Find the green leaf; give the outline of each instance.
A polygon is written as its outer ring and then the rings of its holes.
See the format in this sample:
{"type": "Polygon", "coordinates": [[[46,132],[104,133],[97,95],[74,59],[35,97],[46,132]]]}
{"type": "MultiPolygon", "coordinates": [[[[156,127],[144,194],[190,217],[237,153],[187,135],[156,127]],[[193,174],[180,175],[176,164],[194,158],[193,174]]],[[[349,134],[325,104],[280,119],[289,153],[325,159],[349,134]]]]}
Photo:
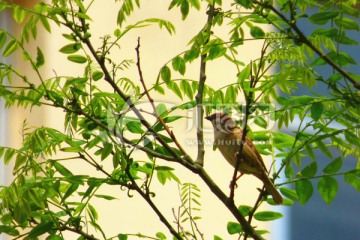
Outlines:
{"type": "MultiPolygon", "coordinates": [[[[348,54],[344,52],[339,52],[333,51],[326,54],[327,57],[337,64],[343,66],[348,66],[351,64],[357,64],[355,60],[348,54]]],[[[322,58],[320,57],[316,59],[311,63],[311,66],[316,66],[323,65],[327,64],[325,60],[322,58]]]]}
{"type": "Polygon", "coordinates": [[[7,149],[4,156],[4,163],[7,164],[8,164],[13,157],[15,153],[16,153],[14,149],[7,149]]]}
{"type": "Polygon", "coordinates": [[[320,140],[316,142],[317,146],[327,157],[332,158],[332,154],[328,147],[320,140]]]}
{"type": "Polygon", "coordinates": [[[88,204],[88,212],[90,216],[92,219],[93,220],[98,220],[98,214],[95,208],[90,204],[88,204]]]}
{"type": "Polygon", "coordinates": [[[263,38],[265,37],[265,33],[261,28],[256,26],[252,26],[250,29],[250,33],[254,38],[258,39],[263,38]]]}
{"type": "Polygon", "coordinates": [[[213,60],[222,56],[225,55],[225,54],[227,50],[224,46],[224,42],[218,39],[214,39],[216,40],[212,40],[207,43],[204,48],[203,53],[204,54],[206,53],[207,55],[205,60],[213,60]]]}
{"type": "Polygon", "coordinates": [[[68,60],[75,63],[79,63],[82,64],[87,62],[87,58],[83,56],[79,55],[71,55],[67,57],[68,60]]]}
{"type": "Polygon", "coordinates": [[[295,139],[294,137],[288,134],[279,132],[273,132],[274,138],[275,147],[278,148],[292,148],[294,143],[295,139]]]}
{"type": "Polygon", "coordinates": [[[311,107],[311,118],[316,121],[318,121],[320,118],[323,112],[324,108],[323,104],[320,102],[314,102],[311,107]]]}
{"type": "Polygon", "coordinates": [[[92,73],[92,79],[95,81],[102,79],[104,75],[103,72],[99,71],[96,71],[92,73]]]}
{"type": "Polygon", "coordinates": [[[240,224],[236,222],[228,222],[227,225],[227,229],[228,233],[232,235],[235,234],[243,232],[242,228],[240,224]]]}
{"type": "Polygon", "coordinates": [[[1,50],[4,45],[6,41],[7,37],[6,32],[2,31],[0,33],[0,48],[1,50]]]}
{"type": "Polygon", "coordinates": [[[331,19],[333,19],[339,15],[339,12],[334,11],[332,12],[324,12],[313,14],[313,15],[309,17],[309,22],[313,23],[314,24],[324,25],[325,24],[331,19]]]}
{"type": "Polygon", "coordinates": [[[303,179],[296,182],[295,185],[296,192],[298,196],[298,201],[303,205],[309,200],[313,193],[313,188],[312,184],[309,180],[305,179],[303,179]]]}
{"type": "Polygon", "coordinates": [[[0,146],[0,159],[2,157],[5,151],[5,148],[0,146]]]}
{"type": "Polygon", "coordinates": [[[29,233],[27,237],[27,238],[32,239],[37,239],[37,237],[42,235],[46,233],[47,232],[51,231],[53,226],[53,222],[47,221],[45,222],[43,222],[35,226],[29,233]]]}
{"type": "Polygon", "coordinates": [[[112,196],[100,194],[95,194],[94,196],[98,198],[101,198],[107,200],[116,200],[117,198],[112,196]]]}
{"type": "Polygon", "coordinates": [[[46,236],[46,240],[64,240],[64,238],[60,236],[56,235],[51,235],[47,237],[46,236]]]}
{"type": "Polygon", "coordinates": [[[14,171],[18,170],[25,162],[26,164],[27,158],[25,155],[21,154],[17,154],[15,163],[14,167],[14,171]]]}
{"type": "Polygon", "coordinates": [[[62,175],[66,177],[69,177],[74,175],[65,167],[57,161],[55,161],[52,163],[56,170],[62,175]]]}
{"type": "Polygon", "coordinates": [[[72,54],[76,52],[81,48],[81,44],[79,43],[72,43],[74,44],[69,44],[64,46],[59,50],[61,53],[68,54],[72,54]]]}
{"type": "Polygon", "coordinates": [[[182,16],[182,20],[185,20],[188,15],[189,11],[189,5],[188,1],[184,0],[186,1],[182,1],[181,4],[180,9],[182,16]]]}
{"type": "Polygon", "coordinates": [[[4,233],[11,236],[17,236],[19,235],[19,231],[14,227],[8,226],[0,225],[0,233],[4,233]]]}
{"type": "Polygon", "coordinates": [[[270,221],[278,219],[283,217],[283,215],[282,214],[278,212],[268,211],[262,211],[254,214],[254,218],[259,221],[270,221]]]}
{"type": "Polygon", "coordinates": [[[318,191],[322,197],[323,199],[327,204],[331,204],[337,193],[338,189],[338,183],[336,179],[332,177],[328,176],[321,177],[318,183],[318,191]]]}
{"type": "Polygon", "coordinates": [[[251,206],[244,205],[240,205],[238,209],[243,216],[245,217],[249,215],[253,209],[251,206]]]}
{"type": "Polygon", "coordinates": [[[313,161],[315,162],[312,162],[303,168],[299,174],[300,176],[307,177],[311,178],[311,177],[315,176],[316,173],[318,168],[317,162],[313,161]]]}
{"type": "Polygon", "coordinates": [[[340,27],[342,27],[349,30],[355,30],[359,31],[359,26],[357,22],[356,21],[349,18],[342,17],[340,18],[336,18],[335,20],[335,24],[340,27]]]}
{"type": "Polygon", "coordinates": [[[198,0],[188,0],[191,5],[192,6],[196,8],[198,10],[200,10],[201,4],[200,6],[200,1],[198,0]]]}
{"type": "Polygon", "coordinates": [[[39,16],[40,21],[44,28],[50,33],[51,33],[51,28],[49,22],[47,18],[43,16],[39,16]]]}
{"type": "Polygon", "coordinates": [[[79,185],[80,184],[74,183],[73,185],[72,183],[65,193],[61,200],[61,202],[63,202],[69,197],[78,189],[79,185]]]}
{"type": "Polygon", "coordinates": [[[43,65],[44,65],[45,61],[44,56],[40,48],[38,46],[37,49],[37,54],[36,63],[36,67],[38,68],[43,65]]]}
{"type": "Polygon", "coordinates": [[[13,10],[14,10],[13,15],[14,18],[17,23],[21,23],[24,19],[26,14],[25,10],[21,7],[17,5],[18,6],[15,6],[13,10]]]}
{"type": "Polygon", "coordinates": [[[305,149],[308,154],[308,155],[311,159],[315,161],[316,159],[313,149],[311,145],[312,144],[305,144],[305,149]]]}
{"type": "Polygon", "coordinates": [[[32,203],[43,209],[44,207],[45,209],[45,205],[42,199],[39,194],[40,193],[33,188],[31,188],[28,190],[28,194],[32,203]]]}
{"type": "Polygon", "coordinates": [[[255,116],[254,123],[259,126],[265,129],[267,128],[267,122],[264,118],[259,116],[255,116]]]}
{"type": "Polygon", "coordinates": [[[141,123],[136,121],[133,121],[126,123],[126,126],[129,131],[133,133],[137,133],[140,134],[144,133],[144,131],[141,127],[141,123]]]}
{"type": "Polygon", "coordinates": [[[166,239],[166,235],[165,234],[161,232],[157,232],[156,235],[156,237],[160,238],[161,240],[166,239]]]}
{"type": "MultiPolygon", "coordinates": [[[[360,192],[360,181],[359,174],[356,173],[356,171],[351,171],[347,173],[344,176],[344,180],[349,184],[353,186],[356,190],[360,192]]],[[[357,168],[357,172],[359,173],[359,171],[357,168]]]]}
{"type": "Polygon", "coordinates": [[[190,84],[187,80],[182,80],[180,83],[180,88],[191,101],[193,98],[193,93],[192,88],[190,84]]]}
{"type": "Polygon", "coordinates": [[[17,50],[20,46],[18,42],[14,39],[11,39],[7,44],[5,48],[3,53],[3,57],[6,57],[10,55],[17,50]]]}
{"type": "Polygon", "coordinates": [[[170,116],[163,118],[163,119],[165,123],[169,123],[177,120],[181,118],[183,118],[183,116],[170,116]]]}
{"type": "Polygon", "coordinates": [[[166,105],[162,103],[158,104],[156,107],[156,111],[160,116],[164,118],[165,117],[168,115],[168,111],[166,105]]]}
{"type": "Polygon", "coordinates": [[[352,132],[348,131],[345,131],[345,139],[350,143],[356,146],[356,147],[360,147],[360,140],[358,136],[352,132]]]}
{"type": "Polygon", "coordinates": [[[112,152],[113,146],[111,143],[104,143],[104,146],[101,153],[101,160],[103,160],[107,158],[110,154],[112,152]]]}
{"type": "Polygon", "coordinates": [[[157,177],[160,183],[163,185],[165,184],[168,177],[166,173],[167,172],[161,171],[157,171],[157,177]]]}
{"type": "Polygon", "coordinates": [[[176,56],[172,61],[172,66],[174,70],[179,72],[182,75],[184,75],[186,70],[186,65],[184,59],[179,56],[176,56]]]}
{"type": "Polygon", "coordinates": [[[163,95],[165,94],[165,91],[163,87],[158,84],[155,84],[154,86],[154,90],[159,93],[163,95]]]}
{"type": "Polygon", "coordinates": [[[225,102],[228,103],[232,103],[236,102],[237,92],[235,87],[231,85],[227,87],[225,94],[225,102]]]}
{"type": "Polygon", "coordinates": [[[165,83],[169,83],[171,79],[171,71],[169,67],[165,65],[165,66],[162,67],[160,71],[160,74],[162,79],[165,83]]]}
{"type": "Polygon", "coordinates": [[[128,235],[124,234],[118,234],[118,240],[127,240],[128,239],[128,235]]]}
{"type": "Polygon", "coordinates": [[[216,235],[215,234],[213,240],[224,240],[222,238],[216,235]]]}
{"type": "Polygon", "coordinates": [[[181,99],[183,99],[181,91],[178,85],[174,82],[169,82],[167,85],[169,89],[170,89],[181,99]]]}
{"type": "Polygon", "coordinates": [[[184,58],[184,61],[188,62],[192,62],[194,60],[199,57],[200,53],[199,49],[195,48],[191,48],[190,50],[186,51],[183,58],[184,58]]]}
{"type": "Polygon", "coordinates": [[[342,162],[342,157],[339,157],[335,159],[326,166],[323,170],[324,173],[327,174],[334,174],[336,173],[341,169],[343,161],[342,162]]]}

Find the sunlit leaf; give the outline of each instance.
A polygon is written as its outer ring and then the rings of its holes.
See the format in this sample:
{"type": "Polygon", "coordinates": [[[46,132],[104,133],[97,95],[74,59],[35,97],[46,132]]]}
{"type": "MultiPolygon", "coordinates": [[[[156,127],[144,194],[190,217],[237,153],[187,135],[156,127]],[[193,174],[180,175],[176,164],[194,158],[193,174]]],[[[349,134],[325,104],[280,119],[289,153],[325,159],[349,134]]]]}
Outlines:
{"type": "Polygon", "coordinates": [[[6,41],[7,37],[7,35],[5,31],[1,31],[0,34],[0,48],[1,50],[4,45],[6,41]]]}
{"type": "Polygon", "coordinates": [[[243,231],[241,225],[239,223],[235,222],[228,222],[227,225],[227,229],[228,233],[232,235],[234,234],[241,233],[243,231]]]}
{"type": "Polygon", "coordinates": [[[99,71],[96,71],[92,73],[92,79],[95,81],[102,79],[104,75],[103,72],[99,71]]]}
{"type": "Polygon", "coordinates": [[[171,79],[171,71],[169,67],[165,65],[165,66],[162,67],[160,73],[162,79],[165,83],[169,83],[171,79]]]}
{"type": "Polygon", "coordinates": [[[2,55],[4,57],[6,57],[10,55],[18,49],[19,49],[20,45],[19,44],[15,39],[11,39],[7,44],[5,47],[4,51],[2,55]]]}
{"type": "Polygon", "coordinates": [[[25,10],[21,7],[19,6],[15,6],[13,10],[14,10],[13,15],[14,18],[17,23],[19,23],[23,22],[24,18],[25,18],[26,14],[25,10]]]}
{"type": "Polygon", "coordinates": [[[253,208],[250,206],[244,205],[240,205],[242,206],[239,206],[238,210],[239,210],[241,214],[245,217],[247,216],[252,212],[253,208]]]}
{"type": "Polygon", "coordinates": [[[268,211],[260,211],[262,212],[257,212],[254,214],[254,218],[259,221],[270,221],[278,219],[283,217],[283,215],[282,214],[278,212],[268,211]]]}
{"type": "Polygon", "coordinates": [[[52,163],[56,170],[62,175],[66,177],[68,177],[73,176],[72,172],[65,167],[57,161],[55,161],[52,163]]]}
{"type": "Polygon", "coordinates": [[[141,128],[141,123],[139,122],[132,121],[127,123],[126,122],[126,126],[129,131],[133,133],[137,133],[141,134],[145,131],[141,128]]]}
{"type": "Polygon", "coordinates": [[[83,64],[83,63],[87,62],[87,58],[83,56],[79,55],[69,55],[67,58],[68,60],[72,62],[77,63],[83,64]]]}
{"type": "Polygon", "coordinates": [[[174,70],[179,72],[182,75],[184,75],[186,70],[186,65],[184,60],[180,56],[176,56],[172,61],[172,66],[174,70]]]}
{"type": "Polygon", "coordinates": [[[81,48],[81,44],[77,43],[72,43],[74,44],[69,44],[62,47],[59,51],[65,54],[71,54],[76,52],[81,48]]]}

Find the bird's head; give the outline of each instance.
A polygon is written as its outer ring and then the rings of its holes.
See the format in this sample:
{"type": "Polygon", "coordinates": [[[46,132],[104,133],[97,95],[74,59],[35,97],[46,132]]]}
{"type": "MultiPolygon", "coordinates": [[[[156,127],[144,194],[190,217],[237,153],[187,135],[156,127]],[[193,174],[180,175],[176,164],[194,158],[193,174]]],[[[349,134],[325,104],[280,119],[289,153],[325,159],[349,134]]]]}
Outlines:
{"type": "Polygon", "coordinates": [[[214,129],[219,130],[223,132],[229,132],[233,131],[236,126],[236,124],[232,118],[228,115],[224,113],[220,112],[218,112],[205,117],[205,119],[209,120],[212,124],[214,128],[214,129]]]}

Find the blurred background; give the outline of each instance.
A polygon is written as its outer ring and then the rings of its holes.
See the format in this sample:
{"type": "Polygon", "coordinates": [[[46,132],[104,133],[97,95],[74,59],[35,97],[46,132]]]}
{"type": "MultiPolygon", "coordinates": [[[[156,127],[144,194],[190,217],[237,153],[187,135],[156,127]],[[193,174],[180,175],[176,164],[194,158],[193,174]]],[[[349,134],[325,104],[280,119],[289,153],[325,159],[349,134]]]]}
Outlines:
{"type": "MultiPolygon", "coordinates": [[[[297,203],[292,207],[275,207],[271,210],[283,212],[284,218],[273,222],[270,226],[265,223],[256,223],[259,229],[269,229],[271,234],[266,235],[266,239],[277,240],[360,239],[358,217],[360,213],[360,194],[349,185],[339,176],[339,192],[331,206],[326,205],[316,191],[305,207],[297,203]]],[[[136,10],[126,22],[131,24],[144,19],[154,17],[170,20],[176,27],[176,34],[172,36],[156,27],[141,28],[131,32],[120,42],[122,55],[113,57],[126,58],[135,60],[136,56],[135,48],[137,44],[137,37],[141,38],[141,58],[144,76],[149,87],[155,82],[160,68],[176,55],[187,49],[187,43],[198,32],[206,20],[206,16],[193,9],[184,23],[178,9],[168,11],[169,1],[155,0],[157,1],[141,1],[141,8],[136,10]]],[[[93,205],[98,208],[99,216],[106,232],[113,233],[136,233],[153,234],[159,231],[167,232],[155,215],[139,196],[134,195],[133,199],[127,199],[126,192],[116,191],[112,188],[103,188],[104,193],[109,191],[120,200],[110,204],[99,201],[93,205]]],[[[29,126],[47,126],[64,131],[64,114],[61,110],[46,108],[34,108],[25,110],[21,108],[6,109],[0,99],[0,145],[18,148],[22,144],[20,131],[25,118],[29,126]]],[[[205,233],[205,239],[212,239],[215,234],[227,239],[234,238],[229,236],[226,230],[227,221],[235,221],[199,179],[191,176],[185,169],[176,167],[176,173],[183,182],[193,182],[201,188],[201,213],[200,229],[205,233]]],[[[52,33],[48,34],[39,29],[38,38],[32,49],[40,46],[45,56],[46,66],[41,68],[44,77],[51,77],[56,75],[79,76],[83,74],[82,66],[78,66],[67,61],[66,56],[57,51],[68,42],[60,36],[66,29],[52,25],[52,33]]],[[[94,19],[90,30],[96,45],[101,43],[100,38],[108,34],[112,35],[116,27],[117,9],[121,6],[113,1],[95,1],[89,15],[94,19]]],[[[205,167],[209,174],[226,193],[229,185],[233,170],[222,158],[219,152],[213,152],[212,145],[206,145],[205,167]]],[[[215,88],[237,80],[233,68],[225,61],[208,62],[207,83],[215,88]]],[[[154,189],[157,193],[155,200],[169,219],[172,219],[172,208],[176,208],[180,202],[175,181],[164,186],[160,185],[154,189]]],[[[242,204],[251,205],[258,195],[256,188],[260,186],[260,182],[252,176],[243,176],[239,182],[236,192],[236,201],[238,205],[242,204]]],[[[174,126],[175,133],[192,156],[196,156],[196,146],[192,140],[196,139],[194,121],[188,120],[174,126]]],[[[241,61],[247,63],[258,56],[262,45],[261,41],[246,42],[245,47],[239,49],[241,61]]],[[[37,81],[30,66],[24,63],[20,55],[13,55],[13,57],[0,60],[12,64],[37,81]]],[[[0,15],[0,26],[17,35],[19,28],[12,20],[11,13],[0,15]]],[[[5,166],[0,162],[0,185],[6,185],[11,179],[11,166],[5,166]]],[[[198,79],[199,63],[194,61],[187,69],[187,78],[198,79]]],[[[155,101],[171,104],[179,104],[175,97],[167,94],[166,96],[153,95],[155,101]]],[[[92,175],[99,174],[96,170],[86,169],[81,163],[71,167],[92,175]]],[[[213,134],[209,123],[205,123],[205,138],[212,140],[213,134]]],[[[126,72],[129,78],[138,79],[135,67],[126,72]]],[[[24,6],[31,7],[37,1],[16,1],[24,6]]],[[[226,35],[229,31],[225,27],[222,33],[220,28],[215,30],[217,35],[226,35]]],[[[356,159],[349,159],[343,163],[353,167],[356,163],[356,159]]],[[[327,91],[322,86],[313,89],[314,92],[327,91]]],[[[357,54],[352,56],[360,63],[360,48],[357,54]]],[[[298,95],[309,94],[304,90],[298,90],[298,95]]],[[[360,39],[359,32],[354,32],[356,39],[360,39]]],[[[321,153],[317,153],[319,160],[323,157],[321,153]]],[[[333,154],[335,158],[339,153],[334,150],[333,154]]],[[[189,112],[189,116],[195,116],[194,112],[189,112]]],[[[355,66],[354,72],[360,70],[355,66]]],[[[296,130],[290,128],[289,132],[296,130]]],[[[1,240],[6,239],[0,235],[1,240]]],[[[307,31],[312,31],[306,26],[307,31]]]]}

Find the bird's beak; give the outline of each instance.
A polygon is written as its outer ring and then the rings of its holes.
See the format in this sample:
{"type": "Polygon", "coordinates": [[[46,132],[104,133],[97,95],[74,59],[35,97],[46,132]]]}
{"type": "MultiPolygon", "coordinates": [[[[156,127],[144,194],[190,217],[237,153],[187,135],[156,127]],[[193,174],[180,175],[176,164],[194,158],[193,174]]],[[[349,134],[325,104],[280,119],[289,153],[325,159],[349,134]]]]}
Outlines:
{"type": "Polygon", "coordinates": [[[210,116],[206,116],[205,119],[211,121],[210,116]]]}

